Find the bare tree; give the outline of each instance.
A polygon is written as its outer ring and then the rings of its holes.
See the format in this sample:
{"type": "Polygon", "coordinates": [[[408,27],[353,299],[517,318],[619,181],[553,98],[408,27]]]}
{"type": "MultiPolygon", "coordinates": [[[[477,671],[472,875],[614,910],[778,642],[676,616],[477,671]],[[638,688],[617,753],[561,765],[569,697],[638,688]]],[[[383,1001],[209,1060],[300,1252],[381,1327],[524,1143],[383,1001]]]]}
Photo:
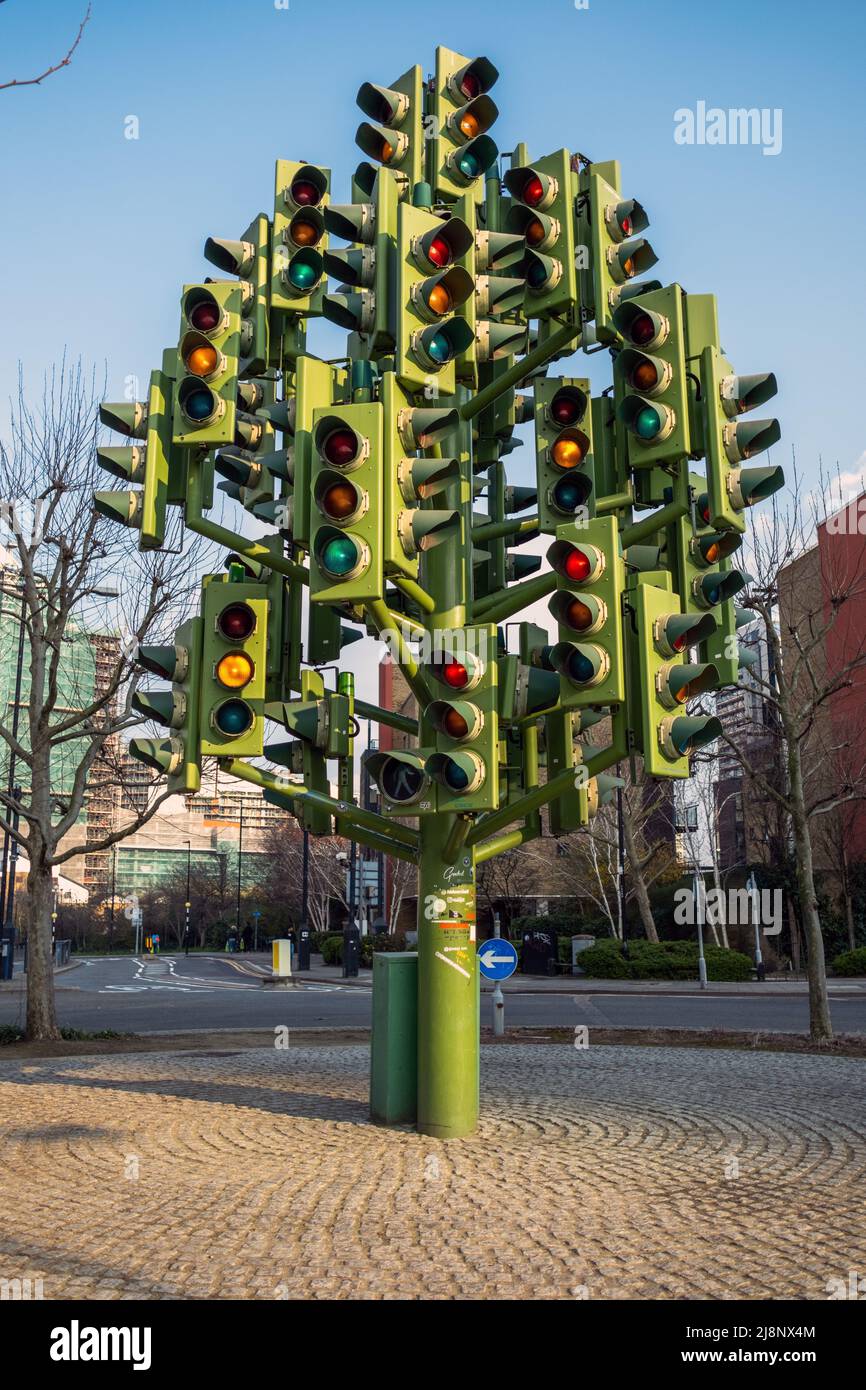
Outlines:
{"type": "Polygon", "coordinates": [[[389,908],[387,925],[389,934],[396,933],[402,902],[411,888],[417,890],[417,870],[415,865],[404,860],[389,857],[386,871],[388,875],[389,895],[388,904],[389,908]]]}
{"type": "Polygon", "coordinates": [[[781,807],[791,826],[800,914],[807,944],[811,1035],[816,1041],[832,1038],[824,950],[815,875],[815,846],[819,822],[843,805],[864,795],[866,776],[859,740],[859,720],[835,718],[841,697],[861,682],[866,664],[866,626],[856,621],[866,597],[866,536],[846,530],[844,542],[827,528],[816,546],[816,526],[827,519],[825,492],[818,500],[807,494],[795,464],[784,507],[776,497],[752,532],[746,564],[752,578],[743,600],[758,615],[770,655],[770,679],[753,677],[776,730],[779,776],[753,756],[754,731],[723,735],[755,787],[781,807]]]}
{"type": "MultiPolygon", "coordinates": [[[[58,61],[48,67],[37,76],[25,79],[12,79],[0,84],[0,90],[29,85],[39,85],[48,77],[60,71],[70,65],[73,56],[81,41],[85,28],[91,17],[91,4],[88,3],[87,9],[80,23],[77,34],[64,56],[58,61]]],[[[6,0],[0,0],[4,4],[6,0]]]]}
{"type": "Polygon", "coordinates": [[[0,510],[7,552],[0,578],[0,595],[21,626],[12,639],[22,654],[20,692],[13,695],[0,723],[8,770],[0,783],[0,828],[24,848],[29,860],[27,887],[31,918],[28,946],[27,1035],[34,1038],[58,1037],[51,955],[52,872],[78,855],[104,850],[144,824],[167,794],[156,779],[143,779],[140,809],[117,830],[109,822],[85,839],[73,832],[93,796],[110,797],[123,778],[121,734],[141,722],[130,706],[138,675],[133,659],[140,641],[173,640],[174,627],[191,603],[201,551],[198,541],[180,553],[139,553],[134,534],[96,516],[91,495],[103,480],[94,454],[99,432],[95,378],[86,379],[80,363],[70,369],[64,361],[46,377],[38,405],[29,405],[21,380],[11,416],[8,442],[0,442],[0,510]]]}

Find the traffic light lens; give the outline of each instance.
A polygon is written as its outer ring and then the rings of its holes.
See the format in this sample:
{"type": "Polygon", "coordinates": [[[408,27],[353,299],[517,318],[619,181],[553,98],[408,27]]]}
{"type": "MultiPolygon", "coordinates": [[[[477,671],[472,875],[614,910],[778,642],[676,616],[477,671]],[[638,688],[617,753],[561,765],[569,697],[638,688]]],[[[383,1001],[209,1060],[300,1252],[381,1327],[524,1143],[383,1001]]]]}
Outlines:
{"type": "Polygon", "coordinates": [[[321,198],[320,191],[312,181],[298,178],[291,186],[291,198],[298,205],[305,205],[314,206],[319,204],[321,198]]]}
{"type": "Polygon", "coordinates": [[[591,627],[596,618],[590,607],[580,599],[575,599],[566,607],[566,621],[569,627],[576,631],[584,631],[591,627]]]}
{"type": "Polygon", "coordinates": [[[574,651],[568,659],[568,675],[576,684],[585,684],[591,681],[596,672],[593,663],[589,657],[580,651],[574,651]]]}
{"type": "Polygon", "coordinates": [[[449,312],[452,307],[452,296],[444,285],[436,284],[430,291],[427,302],[430,310],[440,316],[449,312]]]}
{"type": "Polygon", "coordinates": [[[543,243],[546,235],[545,228],[542,222],[537,219],[534,219],[527,224],[525,231],[525,239],[528,244],[532,246],[536,246],[543,243]]]}
{"type": "Polygon", "coordinates": [[[590,558],[586,553],[575,547],[570,550],[565,559],[563,567],[566,577],[575,582],[581,582],[587,579],[593,570],[590,558]]]}
{"type": "Polygon", "coordinates": [[[635,420],[635,430],[638,436],[645,440],[651,440],[657,435],[661,427],[661,419],[658,412],[653,408],[648,406],[641,409],[638,413],[635,420]]]}
{"type": "Polygon", "coordinates": [[[452,258],[450,244],[442,237],[436,236],[431,241],[427,249],[427,258],[434,265],[440,268],[448,267],[452,258]]]}
{"type": "Polygon", "coordinates": [[[445,714],[442,721],[442,730],[450,737],[457,739],[464,739],[469,734],[469,725],[465,718],[455,708],[450,708],[445,714]]]}
{"type": "Polygon", "coordinates": [[[288,278],[291,284],[297,289],[305,292],[313,288],[319,279],[319,274],[315,265],[308,261],[296,257],[292,262],[288,270],[288,278]]]}
{"type": "Polygon", "coordinates": [[[217,621],[218,629],[223,636],[232,641],[242,641],[249,637],[255,629],[256,623],[255,615],[252,609],[246,603],[234,603],[225,608],[219,616],[217,621]]]}
{"type": "Polygon", "coordinates": [[[721,548],[718,542],[711,542],[705,548],[704,553],[704,557],[707,562],[713,564],[718,562],[721,557],[721,548]]]}
{"type": "Polygon", "coordinates": [[[208,299],[196,303],[189,313],[188,318],[191,326],[203,333],[211,333],[219,326],[222,316],[220,309],[215,301],[208,299]]]}
{"type": "Polygon", "coordinates": [[[634,368],[631,379],[634,386],[639,390],[646,391],[651,390],[658,385],[659,377],[658,371],[651,361],[642,361],[634,368]]]}
{"type": "Polygon", "coordinates": [[[182,403],[184,411],[189,418],[195,421],[203,421],[209,419],[214,410],[214,398],[210,391],[203,388],[192,391],[186,395],[182,403]]]}
{"type": "Polygon", "coordinates": [[[316,223],[302,216],[297,216],[290,225],[289,234],[291,239],[296,245],[311,246],[316,244],[321,238],[322,230],[316,223]]]}
{"type": "Polygon", "coordinates": [[[389,141],[383,139],[381,149],[381,162],[385,163],[389,163],[393,157],[394,153],[394,148],[389,141]]]}
{"type": "Polygon", "coordinates": [[[201,346],[193,349],[189,354],[186,360],[186,367],[194,375],[205,377],[211,375],[215,370],[218,364],[219,358],[217,351],[212,347],[201,346]]]}
{"type": "Polygon", "coordinates": [[[453,355],[450,341],[445,333],[439,332],[432,336],[426,346],[427,353],[433,361],[441,365],[448,363],[453,355]]]}
{"type": "Polygon", "coordinates": [[[449,789],[455,792],[461,792],[465,790],[469,782],[469,776],[467,772],[455,762],[449,761],[444,771],[444,779],[446,784],[449,789]]]}
{"type": "Polygon", "coordinates": [[[539,206],[544,198],[544,186],[541,179],[536,175],[531,175],[524,184],[521,195],[523,201],[530,206],[535,207],[539,206]]]}
{"type": "Polygon", "coordinates": [[[625,215],[618,218],[619,227],[624,237],[630,237],[632,233],[632,223],[631,218],[625,215]]]}
{"type": "Polygon", "coordinates": [[[564,426],[576,423],[580,415],[580,406],[577,398],[565,393],[559,393],[554,397],[550,407],[550,415],[556,423],[564,426]]]}
{"type": "Polygon", "coordinates": [[[394,802],[408,802],[414,800],[422,790],[425,779],[424,770],[395,759],[389,759],[382,768],[380,776],[380,787],[387,800],[394,802]]]}
{"type": "Polygon", "coordinates": [[[560,468],[569,469],[579,466],[583,461],[585,454],[584,448],[579,440],[572,436],[566,436],[557,440],[552,447],[551,454],[553,462],[560,468]]]}
{"type": "Polygon", "coordinates": [[[481,127],[478,119],[472,112],[466,112],[459,122],[460,131],[468,138],[473,138],[481,132],[481,127]]]}
{"type": "Polygon", "coordinates": [[[252,727],[254,720],[253,711],[245,701],[236,699],[226,701],[218,707],[214,717],[214,721],[219,731],[226,735],[235,737],[240,735],[252,727]]]}
{"type": "Polygon", "coordinates": [[[476,179],[482,172],[482,167],[479,159],[472,151],[466,150],[457,158],[457,166],[462,174],[468,179],[476,179]]]}
{"type": "Polygon", "coordinates": [[[458,661],[449,661],[442,668],[442,679],[446,684],[455,689],[462,689],[468,684],[469,674],[466,666],[458,661]]]}
{"type": "Polygon", "coordinates": [[[632,342],[638,345],[644,345],[652,341],[655,336],[656,330],[655,324],[651,316],[645,313],[640,313],[632,320],[629,331],[632,342]]]}
{"type": "Polygon", "coordinates": [[[347,467],[356,459],[358,451],[358,443],[355,434],[350,429],[334,429],[326,438],[322,447],[322,452],[326,460],[334,466],[341,468],[347,467]]]}
{"type": "Polygon", "coordinates": [[[252,660],[243,652],[233,652],[227,654],[220,659],[216,666],[216,676],[220,683],[228,688],[239,689],[249,683],[254,674],[254,668],[252,660]]]}
{"type": "Polygon", "coordinates": [[[342,520],[352,516],[357,509],[358,503],[356,491],[350,483],[337,483],[326,489],[322,497],[321,505],[324,513],[329,517],[335,520],[342,520]]]}
{"type": "Polygon", "coordinates": [[[558,509],[566,513],[574,512],[585,501],[588,494],[584,487],[574,480],[565,478],[558,481],[553,490],[553,500],[558,509]]]}
{"type": "Polygon", "coordinates": [[[481,82],[479,78],[475,73],[467,72],[462,79],[460,83],[460,87],[464,95],[470,100],[481,94],[482,90],[481,82]]]}
{"type": "Polygon", "coordinates": [[[324,569],[335,576],[341,576],[351,573],[358,563],[358,549],[354,542],[348,537],[339,537],[328,541],[322,552],[322,564],[324,569]]]}
{"type": "Polygon", "coordinates": [[[537,260],[530,265],[526,278],[527,283],[531,289],[537,290],[543,287],[548,277],[547,269],[543,261],[537,260]]]}

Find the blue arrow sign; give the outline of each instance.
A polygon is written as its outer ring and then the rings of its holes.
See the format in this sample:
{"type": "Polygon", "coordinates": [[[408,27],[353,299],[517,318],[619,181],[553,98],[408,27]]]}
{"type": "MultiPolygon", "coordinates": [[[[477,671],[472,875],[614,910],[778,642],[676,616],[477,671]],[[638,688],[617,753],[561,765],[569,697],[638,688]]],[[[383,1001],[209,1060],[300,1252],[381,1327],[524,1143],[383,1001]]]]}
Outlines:
{"type": "Polygon", "coordinates": [[[477,953],[481,972],[484,977],[491,980],[503,980],[508,978],[515,972],[518,962],[518,954],[516,948],[510,941],[500,938],[493,938],[478,944],[477,953]]]}

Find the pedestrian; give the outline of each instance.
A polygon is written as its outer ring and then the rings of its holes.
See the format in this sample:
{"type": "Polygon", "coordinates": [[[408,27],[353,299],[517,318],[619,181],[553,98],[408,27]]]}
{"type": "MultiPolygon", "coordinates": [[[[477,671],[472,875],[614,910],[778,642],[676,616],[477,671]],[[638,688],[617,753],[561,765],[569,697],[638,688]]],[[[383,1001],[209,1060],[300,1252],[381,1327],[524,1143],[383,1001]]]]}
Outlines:
{"type": "Polygon", "coordinates": [[[245,927],[242,934],[243,948],[246,952],[250,952],[252,949],[253,935],[253,930],[249,923],[245,927]]]}

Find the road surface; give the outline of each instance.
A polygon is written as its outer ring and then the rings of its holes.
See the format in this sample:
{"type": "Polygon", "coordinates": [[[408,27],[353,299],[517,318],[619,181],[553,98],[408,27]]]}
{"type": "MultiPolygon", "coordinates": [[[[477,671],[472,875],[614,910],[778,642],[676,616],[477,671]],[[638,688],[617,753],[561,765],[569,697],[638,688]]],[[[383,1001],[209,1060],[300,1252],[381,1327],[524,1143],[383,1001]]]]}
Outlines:
{"type": "MultiPolygon", "coordinates": [[[[167,955],[137,959],[128,957],[84,959],[76,968],[57,976],[57,1004],[61,1025],[90,1031],[151,1032],[201,1029],[338,1026],[370,1026],[371,996],[369,984],[306,981],[286,990],[263,986],[245,957],[167,955]]],[[[519,978],[506,995],[506,1022],[513,1026],[559,1026],[707,1028],[805,1033],[809,1021],[806,993],[779,996],[730,994],[663,995],[630,991],[571,994],[522,990],[519,978]]],[[[835,1030],[844,1033],[866,1033],[866,990],[840,983],[833,986],[831,1009],[835,1030]]],[[[0,1025],[23,1022],[24,991],[4,986],[0,992],[0,1025]]],[[[492,1000],[487,992],[482,997],[482,1026],[492,1025],[492,1000]]]]}

